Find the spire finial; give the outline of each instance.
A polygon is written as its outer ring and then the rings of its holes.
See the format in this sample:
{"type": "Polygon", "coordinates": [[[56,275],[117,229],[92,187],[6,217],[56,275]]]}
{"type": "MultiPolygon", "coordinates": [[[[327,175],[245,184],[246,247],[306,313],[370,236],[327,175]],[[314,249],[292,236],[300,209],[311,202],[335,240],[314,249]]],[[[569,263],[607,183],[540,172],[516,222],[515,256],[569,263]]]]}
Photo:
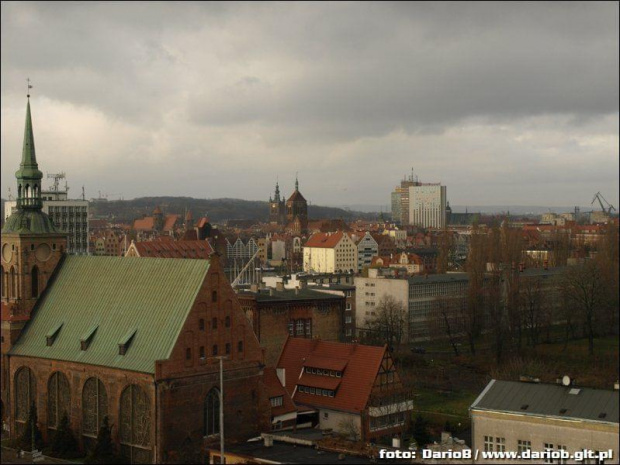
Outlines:
{"type": "Polygon", "coordinates": [[[299,185],[298,182],[298,172],[296,172],[295,190],[298,190],[299,185]]]}
{"type": "Polygon", "coordinates": [[[29,78],[27,78],[27,97],[29,100],[30,96],[30,89],[34,88],[33,87],[30,83],[31,82],[29,78]]]}

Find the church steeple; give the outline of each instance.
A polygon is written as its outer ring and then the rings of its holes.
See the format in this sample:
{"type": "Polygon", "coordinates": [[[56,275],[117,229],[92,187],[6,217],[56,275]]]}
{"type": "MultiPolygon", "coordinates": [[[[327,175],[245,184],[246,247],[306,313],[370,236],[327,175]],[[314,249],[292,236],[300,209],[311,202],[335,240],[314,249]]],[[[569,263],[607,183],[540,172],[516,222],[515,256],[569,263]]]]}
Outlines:
{"type": "Polygon", "coordinates": [[[42,206],[41,195],[41,182],[43,174],[38,168],[36,157],[29,98],[28,98],[22,155],[22,159],[20,164],[20,168],[15,174],[17,179],[18,191],[17,208],[26,209],[41,210],[42,206]]]}
{"type": "Polygon", "coordinates": [[[298,177],[296,173],[295,189],[297,192],[299,189],[298,177]]]}
{"type": "Polygon", "coordinates": [[[280,197],[279,184],[280,183],[276,182],[275,192],[275,196],[273,200],[274,202],[278,202],[280,201],[280,197]]]}

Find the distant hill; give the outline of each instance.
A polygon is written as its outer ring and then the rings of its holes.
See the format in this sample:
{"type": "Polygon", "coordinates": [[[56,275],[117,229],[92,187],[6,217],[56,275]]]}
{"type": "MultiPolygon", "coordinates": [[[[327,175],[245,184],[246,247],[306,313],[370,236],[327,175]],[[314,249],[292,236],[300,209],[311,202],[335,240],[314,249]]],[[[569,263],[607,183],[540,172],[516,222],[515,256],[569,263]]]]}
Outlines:
{"type": "MultiPolygon", "coordinates": [[[[156,205],[160,206],[165,213],[178,214],[184,214],[186,209],[190,209],[195,219],[207,215],[211,221],[222,223],[230,219],[255,219],[261,221],[268,221],[269,203],[264,201],[251,201],[227,198],[215,199],[197,199],[189,197],[143,197],[130,200],[106,201],[94,201],[89,208],[95,217],[114,217],[118,221],[128,223],[143,215],[150,216],[156,205]]],[[[360,218],[369,219],[377,218],[375,214],[346,210],[339,208],[310,205],[308,213],[310,219],[339,219],[352,220],[360,218]]]]}

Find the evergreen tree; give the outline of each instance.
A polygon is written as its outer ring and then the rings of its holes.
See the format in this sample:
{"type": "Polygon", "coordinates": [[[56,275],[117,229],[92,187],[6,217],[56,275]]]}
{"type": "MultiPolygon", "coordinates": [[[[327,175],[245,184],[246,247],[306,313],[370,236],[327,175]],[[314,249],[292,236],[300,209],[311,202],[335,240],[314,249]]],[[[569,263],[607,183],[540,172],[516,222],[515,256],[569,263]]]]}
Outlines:
{"type": "Polygon", "coordinates": [[[99,430],[95,446],[86,459],[86,463],[95,464],[108,464],[121,463],[118,457],[112,440],[111,429],[107,415],[105,416],[102,425],[99,430]]]}
{"type": "Polygon", "coordinates": [[[413,427],[413,436],[419,448],[423,448],[432,441],[431,439],[428,427],[428,421],[421,416],[422,415],[417,415],[413,427]]]}
{"type": "Polygon", "coordinates": [[[17,447],[22,450],[31,451],[33,442],[33,434],[34,436],[34,449],[41,450],[43,443],[43,439],[42,434],[38,426],[38,417],[35,402],[32,402],[28,419],[25,425],[24,430],[17,442],[17,447]]]}
{"type": "Polygon", "coordinates": [[[65,412],[56,431],[53,435],[50,446],[50,455],[62,458],[73,458],[78,457],[81,455],[79,451],[78,445],[71,429],[67,413],[65,412]]]}

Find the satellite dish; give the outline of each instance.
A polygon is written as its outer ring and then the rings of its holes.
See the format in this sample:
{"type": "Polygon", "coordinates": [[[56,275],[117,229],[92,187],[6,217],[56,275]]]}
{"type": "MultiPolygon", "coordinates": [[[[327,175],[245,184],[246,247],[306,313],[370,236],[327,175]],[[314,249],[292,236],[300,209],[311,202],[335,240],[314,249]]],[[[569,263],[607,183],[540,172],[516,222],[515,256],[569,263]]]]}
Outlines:
{"type": "Polygon", "coordinates": [[[565,386],[570,386],[571,382],[571,380],[569,376],[565,375],[562,379],[562,384],[565,386]]]}

